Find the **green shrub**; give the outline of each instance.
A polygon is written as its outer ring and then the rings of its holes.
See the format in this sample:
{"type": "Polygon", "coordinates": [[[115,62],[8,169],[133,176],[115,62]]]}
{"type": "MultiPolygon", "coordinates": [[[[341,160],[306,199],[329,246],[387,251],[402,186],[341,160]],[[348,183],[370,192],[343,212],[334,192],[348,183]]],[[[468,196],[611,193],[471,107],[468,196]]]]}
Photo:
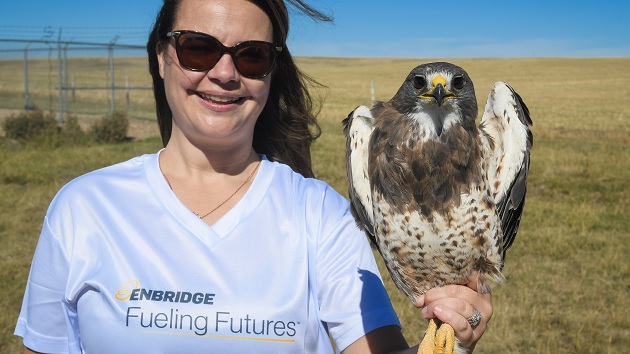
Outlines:
{"type": "Polygon", "coordinates": [[[126,140],[129,127],[129,122],[125,114],[120,112],[114,112],[112,115],[103,117],[91,127],[91,135],[94,140],[98,142],[110,143],[115,142],[120,142],[126,140]]]}
{"type": "Polygon", "coordinates": [[[6,118],[2,125],[6,138],[12,140],[26,144],[52,148],[61,146],[76,145],[88,145],[93,142],[104,143],[112,143],[126,141],[129,127],[129,122],[125,114],[118,112],[101,118],[92,125],[88,133],[81,128],[78,118],[71,114],[67,115],[63,124],[59,124],[52,113],[45,114],[41,111],[26,111],[6,118]]]}
{"type": "Polygon", "coordinates": [[[34,111],[26,111],[6,118],[2,125],[6,137],[11,139],[24,140],[30,140],[48,137],[59,134],[60,128],[52,113],[45,114],[42,110],[36,110],[34,111]]]}
{"type": "Polygon", "coordinates": [[[89,137],[83,130],[79,124],[78,118],[73,115],[68,115],[66,119],[64,120],[61,131],[61,140],[67,144],[72,145],[83,145],[89,143],[89,137]]]}

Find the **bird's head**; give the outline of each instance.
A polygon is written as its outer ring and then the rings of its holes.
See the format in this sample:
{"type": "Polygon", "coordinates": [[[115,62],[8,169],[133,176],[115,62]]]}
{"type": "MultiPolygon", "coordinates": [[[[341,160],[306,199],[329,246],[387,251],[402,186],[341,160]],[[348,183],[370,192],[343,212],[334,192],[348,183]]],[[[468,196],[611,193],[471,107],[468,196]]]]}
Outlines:
{"type": "Polygon", "coordinates": [[[472,81],[464,69],[452,64],[444,62],[435,62],[418,66],[412,70],[394,97],[390,101],[391,105],[401,113],[413,119],[427,130],[434,132],[438,136],[455,124],[473,125],[477,115],[477,103],[472,81]]]}

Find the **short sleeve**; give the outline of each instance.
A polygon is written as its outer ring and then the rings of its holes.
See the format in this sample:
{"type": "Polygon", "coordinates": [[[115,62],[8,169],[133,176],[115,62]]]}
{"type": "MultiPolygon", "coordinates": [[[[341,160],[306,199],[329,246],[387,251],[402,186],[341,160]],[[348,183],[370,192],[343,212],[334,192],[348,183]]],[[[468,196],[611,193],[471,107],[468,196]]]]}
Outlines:
{"type": "Polygon", "coordinates": [[[68,258],[59,242],[55,237],[46,218],[43,227],[34,255],[22,305],[14,335],[23,337],[23,342],[25,346],[33,350],[41,352],[67,353],[80,352],[78,341],[78,331],[74,325],[76,321],[76,314],[69,309],[65,300],[65,292],[69,270],[68,258]]]}
{"type": "Polygon", "coordinates": [[[324,203],[324,212],[329,215],[321,225],[321,242],[318,248],[318,279],[320,312],[322,320],[326,323],[330,333],[340,351],[370,331],[388,325],[400,325],[379,273],[369,242],[363,232],[359,230],[349,210],[347,201],[340,196],[331,205],[329,201],[324,203]],[[337,215],[331,214],[332,210],[337,211],[337,215]]]}

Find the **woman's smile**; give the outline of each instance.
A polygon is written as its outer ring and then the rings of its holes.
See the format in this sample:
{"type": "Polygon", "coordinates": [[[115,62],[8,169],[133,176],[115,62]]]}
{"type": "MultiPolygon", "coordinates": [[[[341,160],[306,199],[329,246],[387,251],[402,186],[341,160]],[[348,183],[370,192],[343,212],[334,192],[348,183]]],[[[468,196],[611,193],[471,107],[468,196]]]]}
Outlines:
{"type": "Polygon", "coordinates": [[[245,97],[235,96],[223,96],[212,94],[205,93],[197,91],[191,92],[196,95],[202,99],[202,100],[218,104],[236,104],[240,103],[246,99],[245,97]]]}

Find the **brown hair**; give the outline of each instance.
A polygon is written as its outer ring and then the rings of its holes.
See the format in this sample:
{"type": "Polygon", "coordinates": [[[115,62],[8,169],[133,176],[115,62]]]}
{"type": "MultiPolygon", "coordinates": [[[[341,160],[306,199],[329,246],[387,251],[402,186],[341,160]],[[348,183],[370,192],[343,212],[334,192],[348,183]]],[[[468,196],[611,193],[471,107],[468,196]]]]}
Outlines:
{"type": "MultiPolygon", "coordinates": [[[[318,84],[301,72],[295,64],[286,44],[289,28],[288,11],[284,0],[249,0],[264,11],[270,19],[273,26],[273,44],[281,45],[283,49],[279,56],[271,78],[271,85],[268,100],[256,123],[253,140],[253,146],[256,152],[267,155],[270,160],[285,163],[306,177],[313,177],[310,150],[311,143],[320,135],[321,131],[316,119],[313,101],[308,91],[307,84],[318,84]]],[[[149,69],[152,78],[157,117],[163,144],[167,144],[170,138],[172,129],[172,113],[166,98],[164,82],[159,73],[159,65],[156,49],[168,40],[167,33],[172,31],[181,0],[164,0],[148,39],[147,46],[149,69]]],[[[300,0],[286,0],[300,11],[316,20],[332,21],[331,18],[312,8],[300,0]]]]}

